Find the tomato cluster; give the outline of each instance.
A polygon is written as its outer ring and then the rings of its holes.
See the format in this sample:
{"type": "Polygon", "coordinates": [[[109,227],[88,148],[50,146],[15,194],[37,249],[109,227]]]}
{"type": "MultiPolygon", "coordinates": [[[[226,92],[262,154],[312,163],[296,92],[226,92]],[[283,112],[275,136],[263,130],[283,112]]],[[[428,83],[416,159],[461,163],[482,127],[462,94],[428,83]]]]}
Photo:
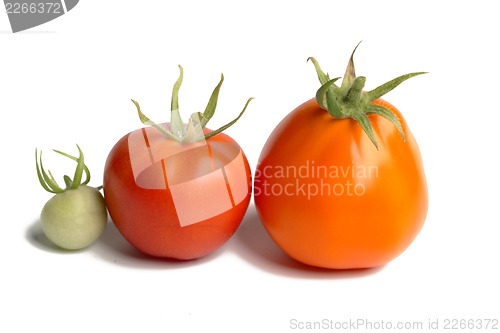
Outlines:
{"type": "MultiPolygon", "coordinates": [[[[303,103],[285,117],[272,132],[261,152],[255,173],[254,187],[252,192],[252,172],[244,152],[237,142],[222,132],[237,121],[244,113],[251,99],[246,104],[236,119],[214,131],[205,127],[214,114],[224,75],[213,91],[204,112],[193,113],[185,124],[179,113],[178,92],[183,80],[183,69],[179,65],[180,73],[172,91],[171,120],[167,123],[155,123],[143,114],[138,103],[134,100],[141,121],[148,126],[128,133],[117,142],[109,153],[104,170],[104,198],[110,217],[124,238],[137,249],[151,256],[188,260],[206,256],[222,246],[237,230],[247,210],[253,193],[258,214],[266,230],[279,247],[292,258],[308,265],[337,269],[363,268],[384,265],[398,256],[412,243],[422,227],[426,217],[428,201],[426,180],[422,161],[417,143],[401,113],[381,97],[403,82],[423,72],[413,73],[400,76],[370,91],[364,91],[365,77],[355,75],[353,52],[341,83],[323,72],[316,59],[310,57],[321,85],[314,98],[303,103]]],[[[51,184],[53,179],[41,167],[39,173],[42,185],[51,184]]],[[[78,168],[84,168],[83,156],[78,168]]]]}

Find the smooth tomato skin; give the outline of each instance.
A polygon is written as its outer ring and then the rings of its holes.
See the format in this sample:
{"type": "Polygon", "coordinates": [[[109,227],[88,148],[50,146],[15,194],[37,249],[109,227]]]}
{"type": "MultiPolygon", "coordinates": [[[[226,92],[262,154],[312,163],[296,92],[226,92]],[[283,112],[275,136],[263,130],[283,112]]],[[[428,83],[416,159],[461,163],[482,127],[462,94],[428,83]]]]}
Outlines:
{"type": "Polygon", "coordinates": [[[294,109],[272,132],[261,153],[256,171],[254,185],[254,200],[260,219],[271,237],[283,251],[296,260],[309,265],[335,269],[349,269],[374,267],[386,264],[398,256],[412,243],[424,224],[428,206],[428,192],[421,156],[416,142],[401,113],[392,105],[381,99],[372,102],[386,107],[397,115],[401,123],[406,137],[404,142],[393,123],[377,115],[369,116],[379,147],[378,151],[358,123],[350,119],[335,120],[312,99],[294,109]]]}
{"type": "MultiPolygon", "coordinates": [[[[247,160],[239,145],[230,137],[221,133],[205,141],[211,150],[212,161],[207,161],[193,150],[188,150],[173,159],[162,159],[163,167],[171,169],[168,179],[165,174],[148,172],[143,173],[140,180],[133,174],[133,161],[148,160],[150,155],[142,149],[131,145],[130,136],[140,134],[145,129],[140,129],[126,135],[117,142],[108,155],[104,172],[104,194],[110,216],[119,231],[129,243],[142,252],[152,256],[183,260],[196,259],[207,255],[216,250],[229,240],[239,226],[249,205],[252,191],[252,180],[251,171],[247,160]],[[181,226],[180,217],[182,207],[192,211],[204,210],[203,206],[219,206],[228,200],[210,189],[221,185],[210,179],[193,184],[188,192],[194,193],[199,190],[208,191],[201,204],[193,200],[188,194],[181,198],[181,208],[177,196],[177,206],[169,183],[174,179],[185,181],[192,180],[199,176],[196,172],[207,167],[207,163],[217,168],[225,168],[239,151],[242,163],[237,166],[237,177],[232,179],[232,183],[226,183],[224,187],[239,187],[240,199],[233,198],[233,206],[222,213],[188,225],[181,226]],[[143,188],[139,182],[156,182],[155,177],[165,177],[166,189],[143,188]]],[[[167,139],[159,131],[149,128],[149,142],[150,146],[159,145],[163,149],[180,149],[181,145],[167,139]]]]}
{"type": "Polygon", "coordinates": [[[40,215],[40,222],[44,233],[50,241],[59,247],[68,250],[79,250],[89,246],[99,238],[106,228],[108,217],[104,199],[99,191],[95,188],[86,185],[82,185],[75,189],[69,190],[55,195],[45,204],[40,215]]]}

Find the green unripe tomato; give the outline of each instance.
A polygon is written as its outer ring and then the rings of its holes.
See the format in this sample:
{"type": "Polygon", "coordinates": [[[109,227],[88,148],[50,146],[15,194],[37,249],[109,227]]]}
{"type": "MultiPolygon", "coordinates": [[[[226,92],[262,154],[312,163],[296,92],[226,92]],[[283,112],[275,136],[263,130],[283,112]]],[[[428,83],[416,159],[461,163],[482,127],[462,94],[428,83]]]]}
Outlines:
{"type": "Polygon", "coordinates": [[[59,247],[70,250],[76,250],[84,248],[95,242],[104,231],[107,223],[107,212],[105,202],[100,192],[95,188],[83,185],[75,189],[68,190],[62,193],[54,195],[45,205],[42,210],[40,218],[42,229],[49,240],[59,247]]]}
{"type": "Polygon", "coordinates": [[[46,191],[55,194],[43,207],[40,217],[42,229],[49,240],[59,247],[69,250],[76,250],[84,248],[95,242],[103,232],[107,223],[107,210],[105,201],[98,188],[87,186],[90,180],[90,172],[84,161],[84,155],[77,144],[79,154],[78,158],[58,150],[54,151],[78,163],[72,179],[65,174],[64,179],[66,187],[62,188],[58,185],[51,172],[44,169],[42,161],[42,152],[38,158],[38,151],[35,149],[36,169],[38,178],[41,185],[46,191]],[[84,173],[86,177],[84,181],[82,178],[84,173]]]}

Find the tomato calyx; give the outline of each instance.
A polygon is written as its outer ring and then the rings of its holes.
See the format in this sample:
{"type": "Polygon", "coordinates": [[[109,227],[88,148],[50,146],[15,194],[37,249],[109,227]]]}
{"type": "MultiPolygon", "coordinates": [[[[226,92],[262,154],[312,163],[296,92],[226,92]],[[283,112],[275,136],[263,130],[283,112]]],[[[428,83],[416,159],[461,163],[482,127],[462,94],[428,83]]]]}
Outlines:
{"type": "Polygon", "coordinates": [[[356,76],[353,58],[356,50],[359,45],[359,42],[351,54],[341,85],[337,87],[336,83],[341,77],[330,79],[328,73],[324,73],[316,59],[312,57],[308,58],[314,65],[321,86],[317,91],[316,96],[316,100],[320,107],[326,110],[334,119],[340,119],[351,118],[358,122],[364,131],[378,150],[379,147],[374,135],[373,129],[368,116],[372,114],[376,114],[390,121],[397,129],[404,141],[405,135],[400,122],[397,116],[389,110],[380,106],[371,103],[392,90],[405,81],[417,75],[425,74],[427,72],[414,72],[400,76],[383,84],[372,90],[368,91],[363,90],[367,78],[363,76],[356,76]]]}
{"type": "Polygon", "coordinates": [[[77,189],[79,186],[88,184],[90,180],[90,172],[84,161],[84,156],[82,151],[78,145],[77,146],[79,153],[79,157],[75,157],[73,156],[58,150],[54,150],[52,151],[78,162],[74,174],[73,179],[66,175],[63,177],[66,187],[64,188],[60,187],[51,172],[44,169],[42,159],[42,151],[40,151],[40,156],[38,156],[38,149],[35,150],[35,154],[37,174],[41,186],[48,192],[56,194],[62,193],[73,189],[77,189]],[[83,173],[85,173],[86,177],[82,183],[83,173]]]}
{"type": "Polygon", "coordinates": [[[249,98],[245,104],[243,109],[235,119],[216,130],[205,133],[203,130],[209,121],[214,115],[218,100],[220,89],[224,80],[223,73],[219,82],[212,92],[204,112],[196,112],[191,115],[187,124],[183,123],[179,110],[178,95],[183,79],[183,68],[179,64],[180,73],[178,78],[173,87],[171,102],[171,117],[168,129],[154,122],[142,113],[139,103],[132,99],[132,101],[136,107],[140,119],[143,124],[154,127],[169,139],[182,143],[188,144],[200,141],[206,140],[224,131],[238,121],[244,113],[253,97],[249,98]]]}

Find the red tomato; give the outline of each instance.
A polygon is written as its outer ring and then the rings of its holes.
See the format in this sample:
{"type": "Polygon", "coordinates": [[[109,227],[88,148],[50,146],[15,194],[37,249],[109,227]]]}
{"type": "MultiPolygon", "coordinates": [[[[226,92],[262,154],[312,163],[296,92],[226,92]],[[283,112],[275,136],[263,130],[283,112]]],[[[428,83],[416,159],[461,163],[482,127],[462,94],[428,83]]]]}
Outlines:
{"type": "MultiPolygon", "coordinates": [[[[190,144],[184,144],[168,139],[159,131],[151,126],[131,132],[118,141],[108,156],[104,173],[104,194],[109,213],[118,230],[134,247],[149,255],[186,260],[198,258],[207,255],[224,244],[238,228],[248,207],[251,195],[251,171],[245,155],[238,144],[227,135],[220,133],[204,141],[190,144]]],[[[169,124],[162,124],[163,127],[168,129],[169,124]]]]}
{"type": "MultiPolygon", "coordinates": [[[[425,174],[418,146],[401,113],[392,105],[379,98],[372,98],[388,90],[410,77],[421,73],[403,76],[373,92],[362,92],[364,78],[355,80],[352,56],[342,87],[336,87],[333,93],[340,108],[326,111],[326,101],[323,106],[313,98],[295,109],[277,126],[268,139],[260,156],[255,176],[254,197],[256,208],[264,226],[277,245],[292,258],[309,265],[337,269],[367,268],[383,265],[400,255],[413,241],[423,226],[428,206],[428,198],[425,174]]],[[[323,88],[334,82],[315,63],[323,88]]],[[[335,106],[335,101],[329,101],[328,107],[335,106]]],[[[319,96],[322,103],[326,89],[319,96]]]]}

